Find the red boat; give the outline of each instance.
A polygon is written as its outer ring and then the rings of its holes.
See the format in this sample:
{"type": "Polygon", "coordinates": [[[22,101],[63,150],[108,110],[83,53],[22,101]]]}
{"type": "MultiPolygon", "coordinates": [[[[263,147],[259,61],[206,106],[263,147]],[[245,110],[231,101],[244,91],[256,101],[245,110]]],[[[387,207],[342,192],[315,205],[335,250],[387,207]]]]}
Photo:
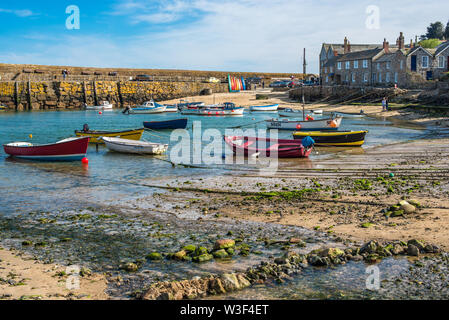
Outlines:
{"type": "Polygon", "coordinates": [[[313,149],[313,145],[306,148],[302,144],[302,140],[272,139],[252,137],[232,136],[225,136],[224,139],[226,143],[230,146],[235,154],[249,156],[260,153],[264,156],[270,157],[273,153],[273,157],[277,154],[277,158],[305,158],[309,156],[313,149]]]}
{"type": "Polygon", "coordinates": [[[85,157],[87,150],[90,137],[84,137],[82,138],[69,138],[52,144],[42,145],[36,145],[26,142],[15,142],[4,145],[4,151],[11,156],[18,158],[42,161],[74,161],[81,160],[85,157]]]}

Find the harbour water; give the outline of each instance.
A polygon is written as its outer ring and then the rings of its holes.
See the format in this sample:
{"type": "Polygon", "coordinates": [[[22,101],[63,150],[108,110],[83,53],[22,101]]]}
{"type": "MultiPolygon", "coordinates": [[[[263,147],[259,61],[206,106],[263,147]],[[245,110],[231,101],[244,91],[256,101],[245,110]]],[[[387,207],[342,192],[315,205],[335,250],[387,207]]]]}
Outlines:
{"type": "MultiPolygon", "coordinates": [[[[215,240],[229,233],[238,234],[253,248],[250,258],[238,257],[230,263],[209,263],[197,266],[169,262],[162,264],[146,263],[142,269],[148,271],[138,276],[127,275],[127,285],[109,289],[114,296],[127,297],[130,292],[156,280],[178,279],[215,272],[241,270],[260,261],[279,254],[279,249],[268,249],[260,244],[260,239],[280,236],[308,238],[306,251],[333,241],[301,228],[280,226],[275,224],[237,223],[229,221],[196,223],[196,216],[191,219],[169,216],[140,206],[138,199],[151,196],[155,192],[165,192],[160,189],[146,186],[170,179],[187,178],[191,179],[223,174],[232,174],[232,170],[224,170],[222,166],[208,166],[204,168],[174,167],[168,161],[168,155],[155,157],[126,155],[109,152],[103,147],[90,146],[87,155],[90,164],[84,167],[80,162],[70,163],[49,163],[33,162],[11,159],[2,151],[0,155],[0,210],[1,244],[10,247],[20,247],[21,241],[29,239],[51,243],[51,250],[30,247],[29,252],[44,260],[65,263],[79,263],[101,272],[118,272],[120,263],[144,258],[151,251],[172,252],[179,250],[179,245],[191,242],[212,245],[215,240]],[[58,240],[67,237],[71,239],[70,244],[58,240]],[[110,216],[102,215],[107,209],[110,216]]],[[[156,121],[183,117],[177,114],[143,115],[124,116],[120,111],[106,112],[67,111],[57,112],[0,113],[0,144],[16,141],[31,141],[38,144],[51,143],[74,135],[74,130],[82,128],[86,122],[92,130],[116,130],[142,127],[142,121],[156,121]]],[[[344,119],[341,130],[370,130],[364,148],[401,141],[416,139],[425,134],[425,130],[393,125],[386,120],[363,117],[344,119]]],[[[262,290],[255,288],[239,293],[237,298],[253,297],[256,289],[258,298],[320,298],[306,293],[309,290],[338,297],[340,291],[331,291],[339,286],[332,282],[329,289],[319,283],[313,288],[304,288],[304,281],[298,280],[281,286],[279,290],[271,290],[269,285],[262,290]],[[298,296],[298,290],[304,294],[298,296]]],[[[228,127],[265,128],[264,120],[273,118],[277,114],[259,113],[248,113],[241,117],[201,117],[189,116],[189,132],[192,127],[192,121],[201,121],[202,130],[214,128],[223,132],[228,127]]],[[[170,143],[170,131],[154,132],[144,132],[143,139],[156,142],[170,143]]],[[[349,269],[342,269],[337,278],[342,280],[347,276],[344,270],[362,278],[365,264],[359,263],[349,269]]],[[[309,161],[326,156],[332,156],[334,150],[317,149],[309,161]]],[[[313,274],[308,276],[316,279],[327,279],[333,276],[332,271],[323,271],[323,275],[313,274]]],[[[291,132],[279,132],[279,138],[291,138],[291,132]]],[[[358,289],[349,285],[343,291],[347,292],[358,289]]]]}

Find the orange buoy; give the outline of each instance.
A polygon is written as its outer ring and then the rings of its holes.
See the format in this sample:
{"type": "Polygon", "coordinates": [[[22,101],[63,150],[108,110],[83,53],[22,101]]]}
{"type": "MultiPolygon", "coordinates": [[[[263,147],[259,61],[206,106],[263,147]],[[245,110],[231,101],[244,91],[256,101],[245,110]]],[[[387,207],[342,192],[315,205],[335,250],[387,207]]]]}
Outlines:
{"type": "Polygon", "coordinates": [[[335,128],[337,127],[337,123],[334,121],[336,120],[332,120],[330,123],[330,127],[335,128]]]}
{"type": "Polygon", "coordinates": [[[301,124],[297,124],[296,129],[299,130],[301,129],[301,124]]]}
{"type": "Polygon", "coordinates": [[[88,158],[86,157],[85,156],[82,160],[82,163],[87,165],[89,162],[88,158]]]}
{"type": "Polygon", "coordinates": [[[103,112],[99,111],[99,115],[102,115],[102,113],[103,112]]]}

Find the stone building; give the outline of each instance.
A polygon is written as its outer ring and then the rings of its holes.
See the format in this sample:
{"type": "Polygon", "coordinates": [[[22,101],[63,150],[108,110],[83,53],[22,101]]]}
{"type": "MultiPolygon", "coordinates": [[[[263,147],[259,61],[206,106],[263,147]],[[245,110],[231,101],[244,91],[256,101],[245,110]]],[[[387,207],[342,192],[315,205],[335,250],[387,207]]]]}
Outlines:
{"type": "Polygon", "coordinates": [[[439,79],[443,74],[449,72],[449,42],[445,42],[440,45],[434,49],[428,49],[418,46],[410,50],[407,55],[407,69],[412,72],[419,74],[423,78],[427,80],[439,79]]]}
{"type": "Polygon", "coordinates": [[[320,62],[321,66],[320,71],[322,85],[339,85],[362,86],[385,86],[397,84],[402,86],[406,80],[406,48],[403,34],[401,33],[395,45],[390,47],[385,38],[383,44],[379,45],[372,44],[368,45],[351,45],[346,37],[342,46],[333,44],[323,44],[322,51],[320,55],[320,62]]]}

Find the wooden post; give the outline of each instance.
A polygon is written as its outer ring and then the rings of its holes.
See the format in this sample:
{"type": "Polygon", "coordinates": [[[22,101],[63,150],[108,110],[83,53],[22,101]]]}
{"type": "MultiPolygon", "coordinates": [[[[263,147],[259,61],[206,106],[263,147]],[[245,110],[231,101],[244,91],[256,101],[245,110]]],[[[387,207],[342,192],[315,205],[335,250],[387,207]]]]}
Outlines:
{"type": "Polygon", "coordinates": [[[28,80],[27,91],[27,98],[28,106],[28,110],[31,110],[32,109],[31,104],[31,84],[30,80],[28,80]]]}
{"type": "Polygon", "coordinates": [[[93,83],[93,87],[94,101],[96,106],[100,105],[98,103],[97,93],[96,82],[94,79],[93,83]]]}
{"type": "Polygon", "coordinates": [[[87,82],[83,81],[83,99],[85,104],[87,104],[87,94],[86,83],[87,82]]]}
{"type": "Polygon", "coordinates": [[[18,83],[19,82],[15,81],[15,90],[14,95],[15,107],[16,111],[18,108],[19,100],[18,83]]]}
{"type": "Polygon", "coordinates": [[[121,90],[121,85],[120,81],[117,81],[117,89],[120,105],[122,108],[123,106],[123,98],[121,90]]]}

